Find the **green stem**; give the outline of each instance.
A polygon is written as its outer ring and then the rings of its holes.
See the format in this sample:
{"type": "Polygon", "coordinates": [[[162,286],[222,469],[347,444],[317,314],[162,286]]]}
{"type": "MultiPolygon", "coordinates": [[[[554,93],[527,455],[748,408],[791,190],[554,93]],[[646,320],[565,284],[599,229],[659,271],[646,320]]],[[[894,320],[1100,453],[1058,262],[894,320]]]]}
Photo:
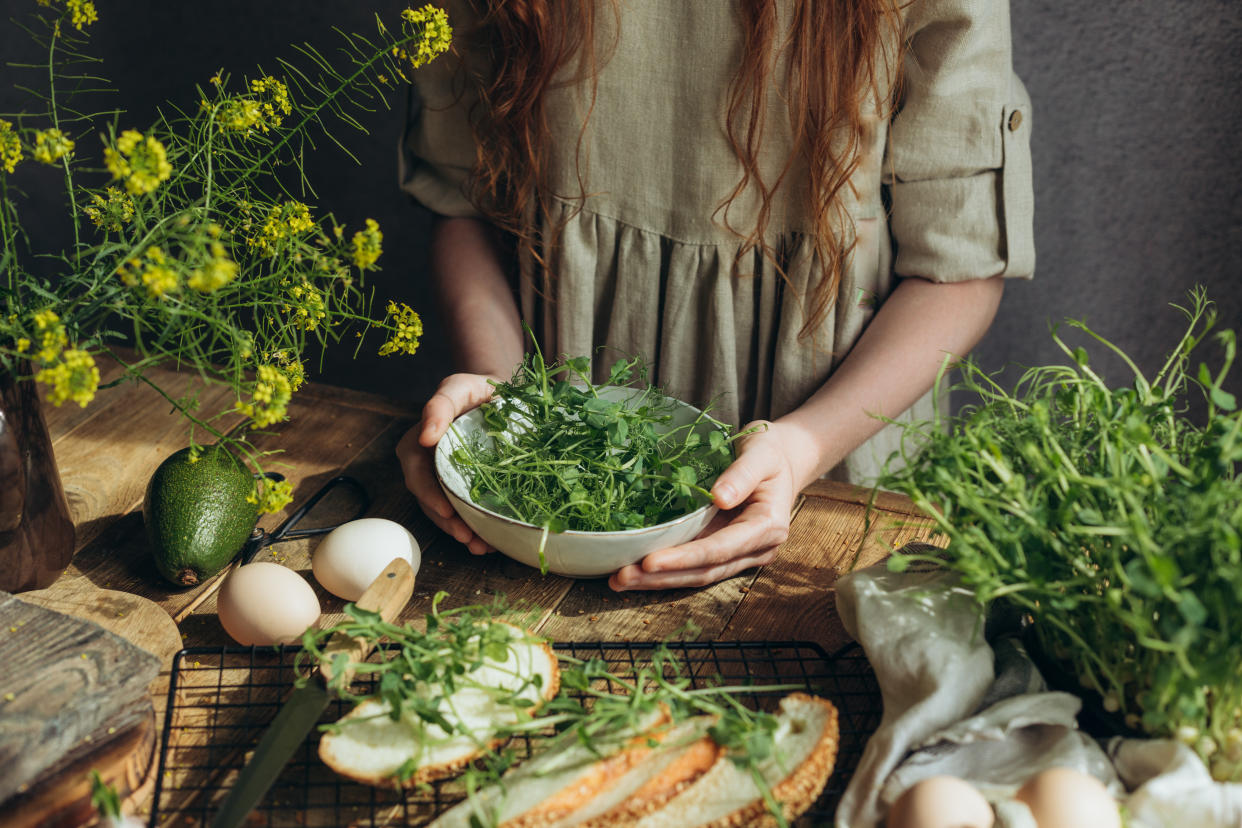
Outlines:
{"type": "MultiPolygon", "coordinates": [[[[65,175],[65,185],[70,204],[74,238],[74,251],[75,263],[80,261],[81,249],[79,218],[68,155],[67,153],[61,160],[65,175]]],[[[48,74],[49,78],[49,113],[55,129],[59,132],[60,128],[59,113],[56,101],[55,51],[60,29],[55,28],[49,42],[48,74]]]]}
{"type": "Polygon", "coordinates": [[[306,111],[299,123],[293,128],[287,131],[281,139],[275,142],[266,154],[248,168],[239,174],[238,181],[245,181],[257,171],[265,167],[268,163],[289,141],[309,124],[345,90],[353,86],[354,82],[361,77],[395,47],[399,47],[415,40],[418,35],[411,35],[375,53],[353,73],[321,100],[317,105],[306,111]]]}

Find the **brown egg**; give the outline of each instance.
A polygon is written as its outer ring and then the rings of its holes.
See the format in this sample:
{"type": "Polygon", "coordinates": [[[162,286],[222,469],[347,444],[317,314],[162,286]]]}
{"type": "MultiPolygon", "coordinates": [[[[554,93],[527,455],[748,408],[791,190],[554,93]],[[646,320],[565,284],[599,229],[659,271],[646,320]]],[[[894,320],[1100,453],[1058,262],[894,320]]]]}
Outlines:
{"type": "Polygon", "coordinates": [[[907,789],[895,802],[889,812],[886,824],[887,828],[992,828],[994,821],[992,808],[979,791],[966,781],[955,777],[942,775],[924,779],[907,789]]]}
{"type": "Polygon", "coordinates": [[[1057,767],[1043,771],[1028,780],[1015,795],[1015,799],[1027,805],[1039,828],[1120,828],[1121,822],[1118,805],[1103,785],[1093,776],[1063,767],[1057,767]]]}
{"type": "Polygon", "coordinates": [[[217,595],[217,611],[219,619],[226,632],[238,643],[247,646],[298,643],[303,631],[318,620],[320,613],[319,601],[313,589],[301,575],[279,564],[268,562],[256,562],[239,567],[226,577],[217,595]]]}

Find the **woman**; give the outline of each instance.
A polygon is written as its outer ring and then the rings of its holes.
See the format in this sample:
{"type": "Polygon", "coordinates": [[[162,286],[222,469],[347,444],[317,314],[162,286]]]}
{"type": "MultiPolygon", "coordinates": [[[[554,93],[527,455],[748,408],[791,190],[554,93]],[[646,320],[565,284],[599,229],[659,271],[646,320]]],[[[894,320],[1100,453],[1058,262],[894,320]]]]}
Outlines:
{"type": "Polygon", "coordinates": [[[657,589],[708,584],[770,561],[786,535],[796,492],[821,475],[862,482],[874,476],[899,439],[874,416],[926,418],[932,413],[930,389],[946,355],[963,356],[993,320],[1005,278],[1032,275],[1029,103],[1011,68],[1008,4],[999,0],[652,0],[476,0],[477,10],[464,2],[450,5],[465,63],[436,62],[415,80],[424,102],[407,135],[403,186],[437,215],[431,256],[443,315],[460,372],[446,378],[398,449],[408,485],[434,522],[477,554],[488,549],[454,514],[435,482],[429,452],[452,419],[489,397],[487,378],[508,378],[524,351],[520,320],[530,322],[547,354],[590,354],[603,345],[653,361],[653,380],[672,396],[703,405],[723,420],[768,426],[748,437],[711,492],[723,513],[700,539],[653,554],[611,576],[613,589],[657,589]]]}

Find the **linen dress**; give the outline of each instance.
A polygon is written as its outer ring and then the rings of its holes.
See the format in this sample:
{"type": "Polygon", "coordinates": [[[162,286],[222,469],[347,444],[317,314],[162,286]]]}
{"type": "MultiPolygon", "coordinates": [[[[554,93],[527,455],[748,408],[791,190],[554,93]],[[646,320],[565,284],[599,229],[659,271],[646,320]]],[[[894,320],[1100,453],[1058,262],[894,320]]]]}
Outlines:
{"type": "MultiPolygon", "coordinates": [[[[1012,70],[1008,3],[1001,0],[916,0],[903,10],[903,96],[892,120],[873,116],[855,175],[844,195],[855,244],[834,305],[811,334],[803,337],[807,292],[820,276],[804,200],[806,168],[795,163],[776,196],[767,238],[788,279],[757,251],[733,266],[743,239],[716,212],[741,178],[741,167],[727,139],[725,116],[729,87],[743,48],[737,5],[726,0],[620,0],[617,17],[602,0],[596,34],[601,66],[592,110],[589,84],[566,84],[549,92],[546,106],[552,130],[548,190],[553,196],[552,222],[566,222],[550,259],[556,278],[546,286],[540,273],[527,273],[518,290],[522,315],[536,332],[545,355],[590,355],[607,346],[594,362],[603,373],[618,355],[643,355],[651,364],[653,383],[733,424],[790,413],[820,387],[851,348],[899,277],[919,277],[943,283],[996,276],[1029,278],[1033,272],[1029,99],[1012,70]]],[[[428,209],[446,216],[479,216],[466,195],[476,153],[469,120],[476,99],[455,62],[447,56],[414,73],[417,97],[403,145],[402,187],[428,209]]],[[[759,160],[766,182],[775,181],[793,143],[781,90],[772,88],[759,160]]],[[[837,479],[869,483],[901,442],[900,431],[889,425],[829,474],[837,479]]],[[[748,234],[758,200],[753,186],[732,204],[727,218],[748,234]]],[[[461,33],[474,23],[468,2],[447,2],[451,25],[461,33]]],[[[930,392],[899,419],[929,419],[935,412],[930,392]]],[[[486,55],[466,55],[466,72],[487,72],[486,55]]],[[[779,57],[771,75],[774,84],[784,75],[779,57]]]]}

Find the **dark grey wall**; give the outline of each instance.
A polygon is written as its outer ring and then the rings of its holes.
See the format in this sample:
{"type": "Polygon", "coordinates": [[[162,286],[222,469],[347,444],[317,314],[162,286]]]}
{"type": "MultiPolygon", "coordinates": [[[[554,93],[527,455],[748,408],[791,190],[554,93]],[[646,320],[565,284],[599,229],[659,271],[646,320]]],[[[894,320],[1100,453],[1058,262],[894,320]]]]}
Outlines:
{"type": "MultiPolygon", "coordinates": [[[[1082,318],[1133,354],[1150,371],[1174,343],[1182,320],[1166,306],[1200,283],[1219,304],[1223,324],[1242,323],[1242,271],[1237,250],[1242,243],[1242,72],[1242,3],[1232,0],[1077,2],[1070,0],[1014,0],[1012,7],[1016,66],[1035,100],[1034,138],[1038,272],[1034,282],[1010,284],[997,322],[976,353],[987,367],[1060,359],[1048,336],[1048,323],[1068,317],[1082,318]]],[[[205,82],[220,66],[241,74],[289,53],[286,43],[301,39],[331,49],[332,25],[369,32],[376,11],[391,19],[406,3],[310,3],[303,0],[213,0],[211,4],[132,0],[101,2],[93,49],[105,59],[104,72],[123,90],[120,103],[134,113],[123,124],[142,126],[161,99],[193,103],[193,84],[205,82]]],[[[331,353],[322,378],[415,401],[427,395],[448,362],[423,272],[426,217],[396,191],[394,151],[401,125],[401,100],[394,107],[362,118],[371,134],[350,136],[347,143],[365,163],[355,167],[329,146],[308,161],[321,206],[354,226],[367,216],[380,220],[387,238],[383,273],[373,281],[379,297],[396,296],[423,310],[427,331],[422,352],[412,359],[365,356],[355,363],[346,347],[331,353]]],[[[5,60],[28,55],[23,34],[6,24],[0,26],[0,54],[5,60]]],[[[12,73],[6,69],[0,87],[0,112],[13,110],[12,73]]],[[[43,226],[56,208],[52,205],[29,210],[32,229],[43,226]]],[[[29,7],[35,0],[2,0],[3,20],[29,7]]]]}
{"type": "MultiPolygon", "coordinates": [[[[1156,370],[1179,336],[1182,318],[1166,304],[1183,301],[1188,288],[1200,283],[1218,303],[1222,326],[1242,325],[1242,96],[1242,4],[1233,0],[1128,0],[1106,3],[1059,0],[1016,0],[1012,4],[1015,64],[1033,99],[1037,262],[1035,281],[1009,285],[1000,315],[977,353],[986,365],[998,367],[1010,361],[1028,365],[1058,358],[1047,333],[1048,322],[1079,317],[1129,351],[1146,372],[1156,370]]],[[[1125,374],[1111,361],[1110,379],[1121,381],[1125,374]]]]}

